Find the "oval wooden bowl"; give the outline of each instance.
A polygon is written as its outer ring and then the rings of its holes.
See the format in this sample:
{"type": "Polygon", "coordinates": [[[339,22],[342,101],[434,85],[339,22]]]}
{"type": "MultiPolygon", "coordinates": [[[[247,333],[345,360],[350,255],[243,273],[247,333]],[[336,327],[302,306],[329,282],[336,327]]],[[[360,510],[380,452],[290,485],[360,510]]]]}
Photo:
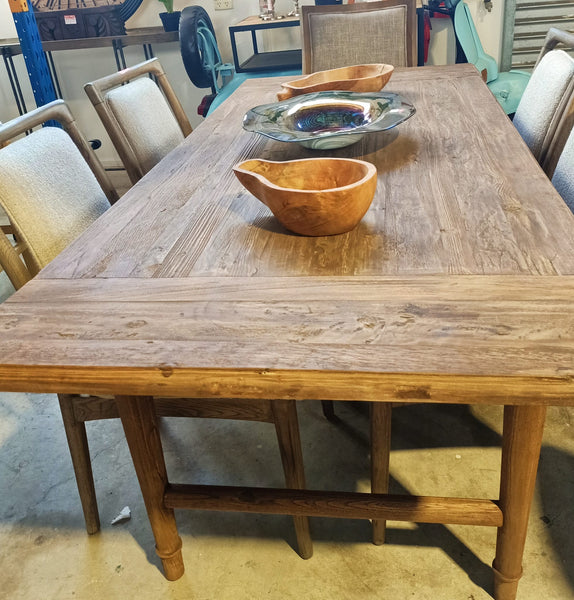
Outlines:
{"type": "Polygon", "coordinates": [[[268,207],[285,228],[296,233],[307,236],[322,236],[340,234],[352,230],[366,213],[373,199],[377,183],[377,171],[375,165],[361,160],[337,158],[313,158],[281,162],[258,159],[248,160],[234,166],[233,170],[243,186],[268,207]]]}
{"type": "Polygon", "coordinates": [[[316,72],[298,80],[282,83],[283,90],[277,93],[278,100],[284,100],[299,95],[319,91],[338,91],[371,92],[380,91],[390,79],[394,69],[393,65],[379,64],[363,64],[316,72]]]}

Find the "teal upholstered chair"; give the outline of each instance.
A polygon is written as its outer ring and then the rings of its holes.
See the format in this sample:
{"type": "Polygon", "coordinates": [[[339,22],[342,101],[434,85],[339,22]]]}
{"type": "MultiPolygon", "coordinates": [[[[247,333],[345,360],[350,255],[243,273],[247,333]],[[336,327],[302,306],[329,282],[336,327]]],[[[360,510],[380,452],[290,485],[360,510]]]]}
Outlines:
{"type": "Polygon", "coordinates": [[[473,64],[482,73],[489,88],[507,114],[513,114],[516,110],[525,88],[530,78],[530,73],[514,70],[507,72],[499,72],[496,60],[491,56],[485,53],[476,30],[468,5],[464,2],[459,2],[456,6],[454,18],[455,33],[468,62],[473,64]]]}

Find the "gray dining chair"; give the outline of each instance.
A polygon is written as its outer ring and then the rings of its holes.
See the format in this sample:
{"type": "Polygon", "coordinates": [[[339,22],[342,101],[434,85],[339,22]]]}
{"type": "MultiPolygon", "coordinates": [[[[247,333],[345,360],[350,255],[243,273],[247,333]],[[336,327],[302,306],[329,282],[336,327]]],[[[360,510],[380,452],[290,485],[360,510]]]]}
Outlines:
{"type": "MultiPolygon", "coordinates": [[[[118,199],[106,173],[89,144],[79,131],[67,105],[61,100],[57,100],[0,126],[0,204],[7,214],[17,243],[13,243],[0,231],[0,263],[16,289],[23,286],[110,207],[118,199]],[[44,127],[22,137],[27,131],[53,120],[61,124],[63,129],[54,126],[44,127]]],[[[226,419],[266,422],[275,426],[286,483],[288,487],[301,489],[305,487],[303,460],[295,401],[279,401],[261,400],[247,403],[237,399],[218,399],[154,398],[156,413],[160,416],[226,419]]],[[[100,523],[85,422],[119,417],[115,398],[90,395],[58,394],[59,402],[88,533],[96,533],[100,528],[100,523]]],[[[304,559],[313,555],[308,517],[294,516],[294,520],[299,552],[304,559]]]]}
{"type": "Polygon", "coordinates": [[[16,289],[22,286],[110,206],[118,197],[104,169],[80,131],[66,104],[62,101],[56,101],[0,126],[0,202],[11,224],[0,235],[0,262],[16,289]],[[15,141],[11,141],[25,132],[50,120],[57,121],[63,127],[45,127],[15,141]],[[17,243],[13,244],[7,239],[6,234],[13,234],[17,243]]]}
{"type": "MultiPolygon", "coordinates": [[[[383,63],[395,66],[416,66],[416,5],[414,0],[383,0],[344,5],[304,6],[300,9],[303,41],[303,73],[307,73],[360,64],[383,63]]],[[[389,482],[390,442],[391,436],[391,404],[373,402],[370,406],[371,486],[372,493],[387,493],[389,482]]],[[[386,520],[378,519],[373,521],[372,540],[375,545],[383,544],[386,536],[386,520]]],[[[327,419],[337,422],[333,401],[322,401],[323,412],[327,419]]]]}
{"type": "MultiPolygon", "coordinates": [[[[382,63],[397,66],[415,66],[416,56],[416,5],[414,0],[383,0],[345,5],[302,6],[301,19],[303,42],[303,73],[310,73],[335,68],[360,64],[382,63]]],[[[372,493],[384,493],[388,492],[391,428],[391,405],[387,403],[372,403],[370,407],[371,487],[372,493]]],[[[375,545],[383,544],[386,536],[386,520],[378,519],[373,521],[372,540],[375,545]]],[[[322,401],[323,413],[330,421],[336,421],[333,401],[322,401]]]]}
{"type": "Polygon", "coordinates": [[[302,6],[301,11],[301,21],[303,41],[303,73],[307,74],[318,71],[359,64],[382,63],[398,66],[414,66],[416,59],[416,9],[415,0],[381,0],[374,2],[366,2],[342,5],[302,6]]]}
{"type": "Polygon", "coordinates": [[[550,28],[537,60],[534,70],[516,110],[513,123],[530,149],[547,174],[551,176],[572,126],[574,102],[574,59],[562,49],[555,49],[559,42],[569,47],[574,47],[574,36],[554,28],[550,28]]]}
{"type": "Polygon", "coordinates": [[[158,59],[154,58],[88,83],[84,87],[85,91],[96,110],[127,171],[130,180],[134,184],[163,158],[169,152],[181,143],[193,129],[158,59]]]}
{"type": "Polygon", "coordinates": [[[560,194],[572,212],[574,213],[574,129],[570,134],[565,144],[562,152],[558,161],[552,177],[552,182],[555,188],[560,194]]]}

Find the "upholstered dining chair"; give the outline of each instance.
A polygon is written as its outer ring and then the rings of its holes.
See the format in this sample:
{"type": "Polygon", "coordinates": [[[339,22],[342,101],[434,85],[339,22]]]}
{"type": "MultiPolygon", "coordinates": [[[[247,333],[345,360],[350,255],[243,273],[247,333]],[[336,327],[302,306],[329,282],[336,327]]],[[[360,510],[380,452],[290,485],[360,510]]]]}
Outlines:
{"type": "Polygon", "coordinates": [[[193,129],[158,59],[154,58],[136,65],[88,83],[84,87],[125,167],[131,182],[135,183],[188,135],[193,129]]]}
{"type": "MultiPolygon", "coordinates": [[[[21,287],[111,206],[117,195],[93,150],[79,131],[67,105],[60,99],[0,126],[0,143],[12,142],[0,150],[0,204],[7,214],[18,242],[15,247],[5,234],[0,231],[0,264],[6,271],[15,288],[21,287]],[[41,125],[48,121],[57,121],[64,128],[44,127],[22,137],[25,132],[41,125]]],[[[232,399],[219,399],[206,402],[200,399],[154,398],[158,416],[214,418],[267,422],[275,425],[287,486],[300,489],[305,487],[303,463],[295,401],[274,401],[244,402],[232,399]]],[[[86,421],[119,417],[114,398],[88,395],[58,394],[60,406],[88,533],[94,533],[101,529],[85,424],[86,421]]],[[[312,556],[312,544],[307,517],[294,517],[299,553],[304,559],[312,556]]]]}
{"type": "Polygon", "coordinates": [[[539,54],[534,70],[516,110],[513,122],[522,137],[547,174],[551,176],[572,126],[574,115],[574,59],[561,49],[555,49],[559,42],[574,49],[574,35],[551,27],[546,37],[545,42],[539,54]]]}
{"type": "Polygon", "coordinates": [[[558,161],[552,177],[552,182],[555,188],[560,194],[572,212],[574,213],[574,130],[572,130],[563,148],[562,152],[558,161]]]}
{"type": "Polygon", "coordinates": [[[396,66],[414,66],[416,59],[416,9],[415,0],[381,0],[381,1],[339,5],[301,6],[301,19],[303,42],[303,73],[308,73],[357,64],[384,63],[396,66]]]}
{"type": "MultiPolygon", "coordinates": [[[[339,5],[301,6],[301,17],[303,44],[303,74],[357,64],[384,63],[400,66],[414,66],[416,59],[416,5],[414,0],[382,0],[378,1],[339,5]]],[[[391,422],[391,405],[387,403],[372,403],[370,407],[371,481],[372,493],[384,493],[388,492],[391,422]]],[[[373,520],[372,542],[378,545],[384,543],[387,523],[383,520],[373,520]]],[[[336,421],[333,401],[322,401],[324,415],[331,421],[336,421]]]]}
{"type": "MultiPolygon", "coordinates": [[[[379,1],[340,5],[301,6],[301,19],[303,42],[303,74],[357,64],[384,63],[396,66],[416,66],[416,5],[414,0],[381,0],[379,1]]],[[[372,493],[384,493],[388,492],[391,424],[391,405],[387,403],[372,403],[370,407],[371,487],[372,493]]],[[[387,523],[383,520],[373,520],[372,541],[378,545],[384,543],[387,523]]],[[[333,402],[322,401],[323,414],[331,421],[336,421],[333,402]]]]}
{"type": "Polygon", "coordinates": [[[56,101],[0,126],[1,167],[0,174],[0,202],[10,222],[10,226],[2,231],[7,234],[12,233],[18,241],[14,246],[4,235],[0,235],[0,262],[16,289],[21,287],[100,215],[118,198],[105,171],[88,143],[80,132],[66,104],[62,101],[56,101]],[[46,127],[15,142],[5,145],[9,141],[49,120],[58,121],[64,128],[46,127]],[[78,181],[82,186],[82,193],[78,195],[78,181]]]}

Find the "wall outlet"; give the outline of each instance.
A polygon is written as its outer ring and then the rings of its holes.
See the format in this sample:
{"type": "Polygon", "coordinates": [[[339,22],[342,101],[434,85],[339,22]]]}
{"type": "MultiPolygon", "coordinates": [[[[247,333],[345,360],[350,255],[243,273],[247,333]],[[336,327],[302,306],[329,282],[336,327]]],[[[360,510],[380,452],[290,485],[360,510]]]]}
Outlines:
{"type": "Polygon", "coordinates": [[[233,0],[214,0],[214,6],[215,10],[226,10],[233,9],[233,0]]]}

